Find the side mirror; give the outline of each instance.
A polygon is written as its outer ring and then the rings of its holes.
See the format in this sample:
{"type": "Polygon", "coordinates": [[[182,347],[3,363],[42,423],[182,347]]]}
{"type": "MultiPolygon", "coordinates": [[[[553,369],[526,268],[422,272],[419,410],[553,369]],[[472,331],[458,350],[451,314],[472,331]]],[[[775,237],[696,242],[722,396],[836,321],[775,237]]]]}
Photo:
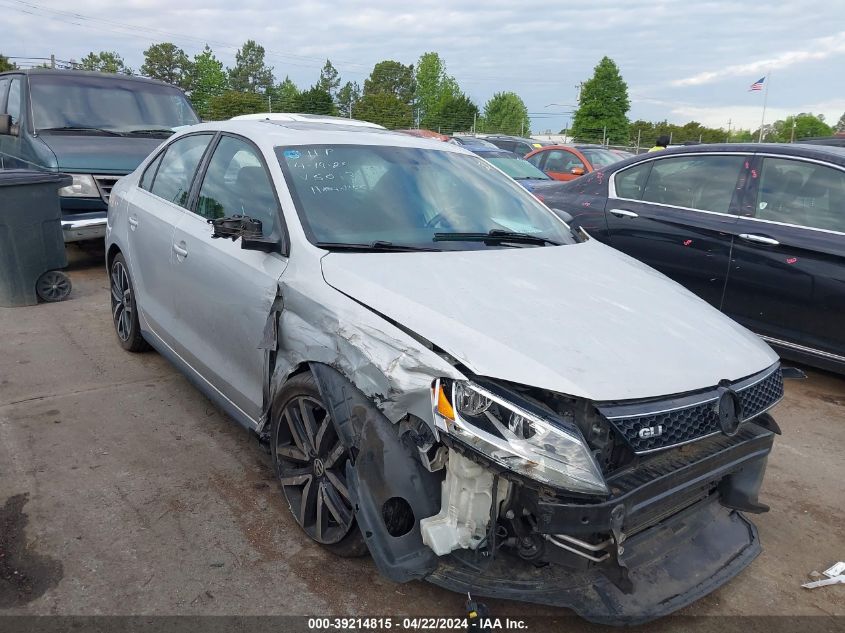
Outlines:
{"type": "Polygon", "coordinates": [[[0,114],[0,135],[12,135],[12,124],[11,115],[7,114],[0,114]]]}
{"type": "Polygon", "coordinates": [[[245,250],[254,250],[266,252],[275,252],[279,250],[280,243],[278,239],[264,237],[262,233],[262,221],[242,215],[234,215],[215,219],[209,219],[208,222],[213,228],[212,238],[230,238],[234,241],[241,237],[241,248],[245,250]]]}
{"type": "Polygon", "coordinates": [[[552,207],[551,210],[565,222],[568,224],[572,224],[573,220],[574,220],[573,216],[569,213],[563,210],[558,208],[552,207]]]}
{"type": "Polygon", "coordinates": [[[574,167],[570,169],[570,174],[577,176],[581,176],[585,174],[585,169],[581,167],[574,167]]]}

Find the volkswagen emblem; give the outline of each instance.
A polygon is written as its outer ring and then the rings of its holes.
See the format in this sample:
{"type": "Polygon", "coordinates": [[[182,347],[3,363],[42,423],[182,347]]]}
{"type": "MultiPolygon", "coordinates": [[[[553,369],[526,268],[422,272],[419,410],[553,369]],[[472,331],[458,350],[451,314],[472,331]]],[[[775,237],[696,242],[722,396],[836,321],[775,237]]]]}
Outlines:
{"type": "Polygon", "coordinates": [[[719,420],[720,426],[725,435],[732,436],[736,434],[741,420],[741,404],[738,395],[731,388],[722,386],[718,389],[719,395],[716,405],[716,410],[719,420]]]}

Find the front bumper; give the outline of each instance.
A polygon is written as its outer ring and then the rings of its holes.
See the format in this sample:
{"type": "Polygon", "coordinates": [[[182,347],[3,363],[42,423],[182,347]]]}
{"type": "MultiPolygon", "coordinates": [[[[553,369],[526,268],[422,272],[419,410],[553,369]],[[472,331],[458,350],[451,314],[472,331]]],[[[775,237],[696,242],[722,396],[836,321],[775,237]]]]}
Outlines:
{"type": "Polygon", "coordinates": [[[615,625],[635,625],[667,615],[705,596],[737,575],[761,552],[756,527],[738,512],[723,507],[714,501],[706,501],[627,541],[625,559],[634,588],[632,593],[624,593],[597,568],[576,573],[556,564],[538,568],[511,555],[498,555],[492,565],[480,574],[449,556],[427,579],[434,584],[463,593],[469,591],[475,596],[526,601],[570,608],[583,618],[596,623],[615,625]]]}
{"type": "Polygon", "coordinates": [[[612,495],[602,502],[556,498],[521,487],[510,506],[515,516],[530,515],[534,520],[533,534],[541,537],[547,553],[525,561],[510,550],[501,549],[491,564],[480,572],[464,562],[469,552],[458,551],[443,559],[427,580],[450,589],[490,597],[536,602],[570,608],[588,620],[609,624],[636,624],[667,615],[709,593],[735,576],[757,556],[761,549],[755,527],[738,510],[762,512],[768,509],[756,501],[774,434],[762,426],[747,422],[734,437],[716,436],[644,458],[631,467],[606,479],[612,495]],[[607,555],[598,563],[560,549],[547,538],[557,535],[576,538],[583,542],[608,539],[607,555]]]}
{"type": "Polygon", "coordinates": [[[107,215],[107,211],[96,211],[63,216],[61,222],[65,243],[77,242],[85,240],[103,239],[106,233],[107,215]]]}

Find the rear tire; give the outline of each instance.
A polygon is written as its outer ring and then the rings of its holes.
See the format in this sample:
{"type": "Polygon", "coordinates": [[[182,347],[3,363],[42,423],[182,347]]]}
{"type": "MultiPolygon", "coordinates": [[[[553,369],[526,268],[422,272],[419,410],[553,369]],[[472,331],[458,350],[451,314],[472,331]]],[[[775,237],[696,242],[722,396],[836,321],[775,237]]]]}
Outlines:
{"type": "Polygon", "coordinates": [[[136,296],[133,284],[123,255],[119,252],[112,261],[109,272],[111,295],[111,304],[113,321],[119,344],[127,351],[137,353],[149,350],[150,346],[142,337],[139,323],[136,296]]]}
{"type": "Polygon", "coordinates": [[[347,488],[345,471],[349,458],[348,448],[343,444],[327,409],[323,404],[314,376],[309,372],[292,377],[280,390],[274,399],[271,434],[271,453],[274,469],[294,518],[307,535],[326,549],[341,557],[359,557],[367,553],[367,547],[354,516],[354,507],[347,488]]]}

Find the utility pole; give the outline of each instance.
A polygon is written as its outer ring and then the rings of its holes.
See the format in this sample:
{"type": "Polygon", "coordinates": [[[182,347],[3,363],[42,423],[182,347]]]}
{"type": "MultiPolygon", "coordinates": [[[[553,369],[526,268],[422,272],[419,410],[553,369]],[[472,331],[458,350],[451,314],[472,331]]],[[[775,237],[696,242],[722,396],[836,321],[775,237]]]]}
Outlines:
{"type": "Polygon", "coordinates": [[[641,133],[641,129],[638,129],[637,141],[636,146],[636,153],[638,154],[640,153],[641,133]]]}
{"type": "Polygon", "coordinates": [[[272,113],[272,109],[271,96],[269,92],[268,92],[267,96],[268,98],[268,112],[271,113],[272,113]]]}
{"type": "Polygon", "coordinates": [[[580,102],[580,94],[582,90],[584,83],[583,81],[575,85],[576,91],[576,102],[580,102]]]}
{"type": "Polygon", "coordinates": [[[51,54],[50,59],[50,68],[55,69],[56,67],[56,61],[55,54],[51,54]]]}
{"type": "Polygon", "coordinates": [[[791,134],[790,143],[794,143],[794,139],[796,126],[796,122],[794,118],[793,120],[791,130],[791,134]]]}
{"type": "Polygon", "coordinates": [[[727,134],[726,143],[730,142],[731,131],[732,119],[729,118],[728,125],[728,130],[727,134]]]}
{"type": "Polygon", "coordinates": [[[475,134],[476,134],[476,125],[477,113],[474,112],[473,117],[472,133],[475,134]]]}
{"type": "Polygon", "coordinates": [[[607,133],[606,126],[603,127],[603,132],[602,145],[607,145],[607,133]]]}

